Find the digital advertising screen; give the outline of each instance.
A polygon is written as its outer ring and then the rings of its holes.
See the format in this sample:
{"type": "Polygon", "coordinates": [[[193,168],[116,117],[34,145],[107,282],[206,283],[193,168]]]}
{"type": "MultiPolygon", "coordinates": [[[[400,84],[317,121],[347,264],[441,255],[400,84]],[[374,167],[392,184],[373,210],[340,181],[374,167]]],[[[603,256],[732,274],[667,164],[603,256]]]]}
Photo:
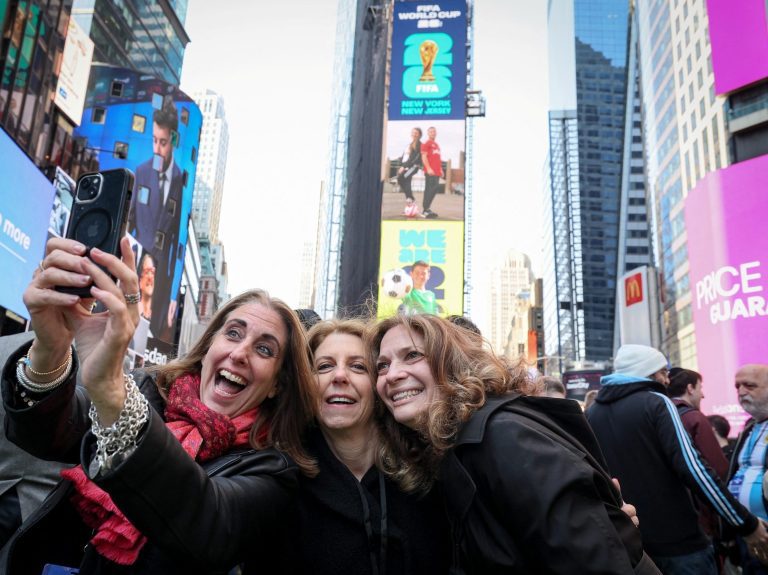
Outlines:
{"type": "Polygon", "coordinates": [[[74,18],[70,18],[68,29],[54,101],[55,105],[61,110],[73,121],[75,125],[79,125],[83,110],[90,69],[94,50],[94,44],[87,34],[77,23],[74,18]]]}
{"type": "Polygon", "coordinates": [[[405,219],[418,220],[425,212],[433,214],[435,220],[464,221],[465,159],[465,120],[432,121],[405,120],[388,122],[385,154],[382,211],[382,220],[405,219]]]}
{"type": "Polygon", "coordinates": [[[0,305],[27,319],[29,315],[23,303],[22,296],[44,254],[54,194],[54,186],[5,132],[0,128],[0,215],[0,268],[4,278],[0,285],[0,305]]]}
{"type": "Polygon", "coordinates": [[[768,156],[761,156],[709,174],[689,193],[685,201],[685,218],[688,240],[689,274],[699,371],[704,375],[705,395],[701,411],[726,416],[737,430],[747,419],[739,404],[734,386],[734,375],[740,366],[751,363],[766,363],[766,343],[768,339],[768,234],[764,232],[768,203],[768,156]]]}
{"type": "Polygon", "coordinates": [[[394,2],[391,51],[390,94],[388,113],[389,120],[422,119],[463,119],[465,114],[466,78],[466,35],[467,29],[465,0],[447,0],[439,2],[394,2]]]}
{"type": "Polygon", "coordinates": [[[128,232],[135,241],[142,300],[140,307],[142,317],[149,321],[148,338],[169,342],[173,340],[179,291],[188,236],[188,221],[191,211],[202,117],[200,110],[191,98],[174,86],[156,78],[125,69],[95,64],[91,71],[88,94],[80,127],[75,132],[75,136],[86,140],[86,149],[97,155],[100,169],[129,168],[136,176],[129,219],[128,232]]]}
{"type": "Polygon", "coordinates": [[[55,191],[48,229],[50,237],[65,237],[68,227],[70,214],[73,206],[76,188],[76,182],[63,170],[57,165],[53,183],[55,191]]]}
{"type": "Polygon", "coordinates": [[[463,314],[464,268],[464,222],[448,222],[434,221],[430,222],[384,221],[382,225],[381,253],[379,279],[378,317],[387,317],[400,313],[406,314],[427,313],[444,316],[463,314]]]}
{"type": "Polygon", "coordinates": [[[718,95],[725,94],[768,77],[768,3],[764,0],[707,0],[708,21],[712,58],[712,67],[715,79],[715,90],[718,95]]]}

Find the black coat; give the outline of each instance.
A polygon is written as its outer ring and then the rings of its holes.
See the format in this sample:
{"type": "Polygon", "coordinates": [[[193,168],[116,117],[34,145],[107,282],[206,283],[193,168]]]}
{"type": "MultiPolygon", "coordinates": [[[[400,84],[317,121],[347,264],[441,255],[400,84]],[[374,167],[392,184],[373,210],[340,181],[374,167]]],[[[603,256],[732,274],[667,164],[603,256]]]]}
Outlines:
{"type": "MultiPolygon", "coordinates": [[[[162,418],[164,403],[151,376],[140,372],[136,381],[151,406],[149,420],[139,437],[136,450],[117,467],[94,480],[148,540],[133,567],[123,568],[101,557],[88,543],[91,533],[68,500],[74,489],[69,481],[62,481],[38,510],[21,527],[6,548],[0,573],[39,575],[45,563],[81,566],[81,575],[113,573],[128,574],[202,574],[225,573],[245,560],[250,562],[247,570],[256,573],[282,573],[288,571],[285,548],[296,523],[294,492],[298,482],[298,468],[287,456],[276,450],[237,449],[201,465],[192,460],[175,437],[167,429],[162,418]]],[[[15,360],[26,352],[28,345],[12,356],[3,371],[2,388],[8,438],[37,456],[81,463],[87,471],[95,449],[95,436],[86,432],[90,425],[87,414],[90,403],[83,388],[74,385],[77,363],[69,380],[32,408],[18,407],[11,386],[15,378],[15,360]]]]}
{"type": "Polygon", "coordinates": [[[307,449],[318,461],[320,473],[313,479],[301,475],[299,496],[300,532],[302,573],[318,575],[444,575],[448,573],[450,558],[450,542],[447,522],[441,498],[435,490],[423,497],[405,494],[373,466],[360,481],[332,453],[319,429],[315,429],[308,436],[307,449]]]}
{"type": "Polygon", "coordinates": [[[473,415],[460,431],[455,446],[442,461],[441,476],[451,519],[457,563],[461,572],[472,574],[559,574],[606,574],[659,573],[644,555],[640,534],[627,515],[622,512],[620,497],[606,472],[603,459],[594,437],[577,403],[571,400],[513,396],[489,397],[485,405],[473,415]],[[646,570],[634,568],[642,561],[646,570]]]}
{"type": "Polygon", "coordinates": [[[717,475],[706,463],[692,444],[674,403],[666,396],[664,386],[651,380],[614,374],[604,378],[604,384],[587,416],[607,461],[611,473],[619,479],[625,499],[636,506],[646,549],[652,557],[672,557],[704,550],[711,543],[700,527],[691,492],[710,504],[729,528],[742,535],[751,533],[757,527],[757,519],[734,498],[717,475]]]}

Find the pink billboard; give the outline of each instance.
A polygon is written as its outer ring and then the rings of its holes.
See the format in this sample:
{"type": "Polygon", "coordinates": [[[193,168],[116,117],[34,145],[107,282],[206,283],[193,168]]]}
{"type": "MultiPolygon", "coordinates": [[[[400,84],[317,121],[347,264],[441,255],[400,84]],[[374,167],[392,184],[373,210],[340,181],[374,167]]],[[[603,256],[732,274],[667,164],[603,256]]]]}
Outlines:
{"type": "Polygon", "coordinates": [[[707,0],[707,8],[709,23],[709,29],[716,94],[724,94],[768,77],[768,20],[766,0],[707,0]]]}
{"type": "Polygon", "coordinates": [[[701,411],[726,416],[737,432],[747,417],[738,404],[734,383],[734,375],[739,366],[749,363],[768,363],[768,234],[765,229],[768,213],[768,159],[766,155],[708,174],[688,195],[685,201],[685,217],[688,242],[689,272],[699,371],[703,374],[705,396],[701,411]]]}

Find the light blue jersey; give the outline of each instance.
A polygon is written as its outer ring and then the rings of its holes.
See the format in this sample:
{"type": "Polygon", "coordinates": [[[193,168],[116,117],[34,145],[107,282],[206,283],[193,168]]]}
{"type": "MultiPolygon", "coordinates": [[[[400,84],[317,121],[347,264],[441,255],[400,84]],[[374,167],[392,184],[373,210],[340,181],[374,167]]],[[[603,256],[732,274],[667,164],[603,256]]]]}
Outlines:
{"type": "Polygon", "coordinates": [[[762,488],[766,451],[768,447],[768,420],[755,425],[742,447],[738,455],[738,470],[729,483],[729,490],[738,500],[754,514],[764,520],[768,520],[768,514],[763,501],[762,488]]]}

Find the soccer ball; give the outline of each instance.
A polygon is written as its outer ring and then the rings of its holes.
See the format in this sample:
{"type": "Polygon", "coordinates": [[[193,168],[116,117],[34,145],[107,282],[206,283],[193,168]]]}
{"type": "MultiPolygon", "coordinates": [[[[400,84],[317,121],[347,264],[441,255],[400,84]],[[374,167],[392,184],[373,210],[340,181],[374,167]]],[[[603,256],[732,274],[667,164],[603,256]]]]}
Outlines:
{"type": "Polygon", "coordinates": [[[419,210],[418,206],[415,202],[411,202],[413,203],[408,204],[404,207],[404,211],[403,213],[406,217],[411,218],[418,216],[419,210]]]}
{"type": "Polygon", "coordinates": [[[412,280],[409,274],[399,267],[388,271],[384,273],[380,282],[383,294],[392,298],[402,298],[410,292],[413,286],[412,280]]]}

